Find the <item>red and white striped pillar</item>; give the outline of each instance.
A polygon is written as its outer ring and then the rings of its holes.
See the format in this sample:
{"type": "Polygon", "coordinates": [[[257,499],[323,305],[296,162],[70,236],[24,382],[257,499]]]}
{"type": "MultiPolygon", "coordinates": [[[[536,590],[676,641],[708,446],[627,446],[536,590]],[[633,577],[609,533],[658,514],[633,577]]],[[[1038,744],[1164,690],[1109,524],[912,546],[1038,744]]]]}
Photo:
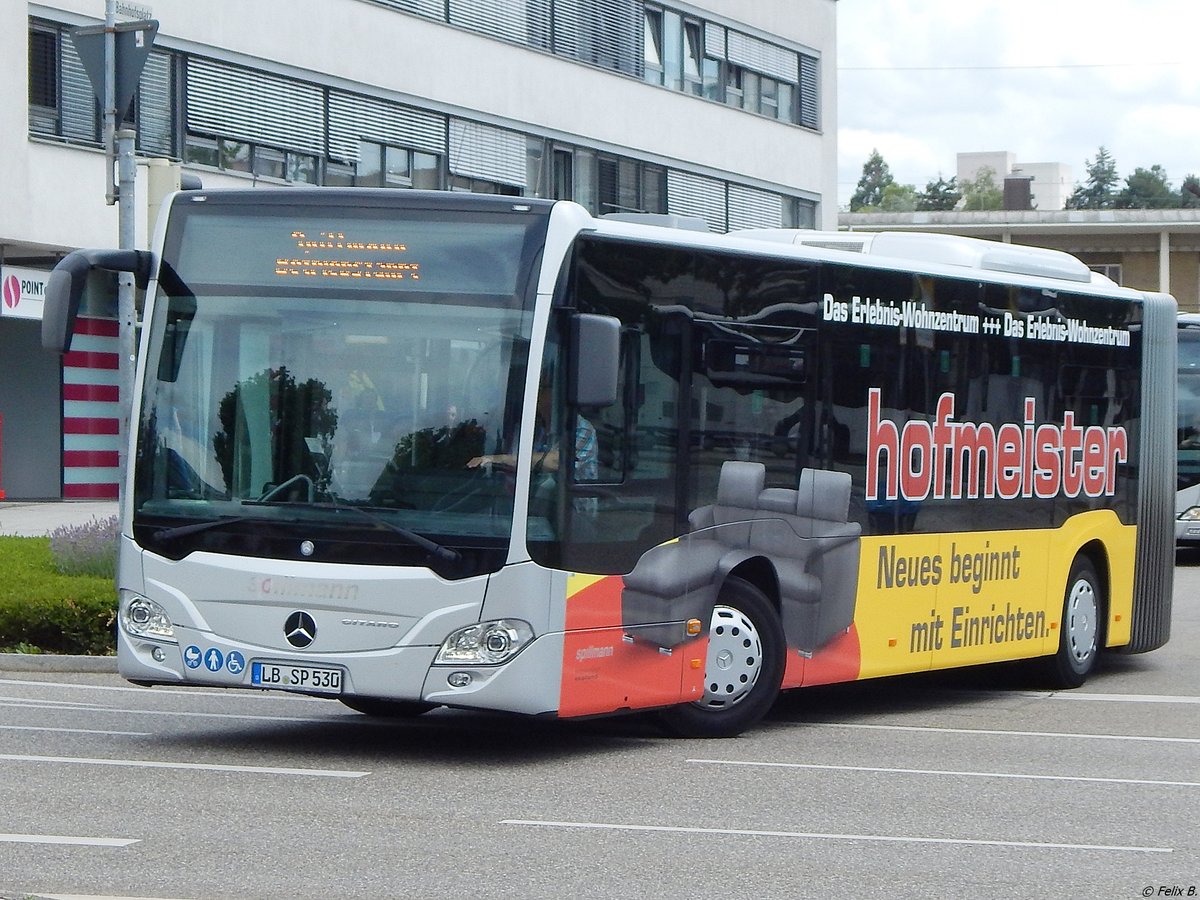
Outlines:
{"type": "Polygon", "coordinates": [[[120,416],[119,393],[119,323],[115,320],[80,317],[76,320],[71,350],[63,356],[63,499],[117,499],[119,494],[119,434],[120,416]]]}

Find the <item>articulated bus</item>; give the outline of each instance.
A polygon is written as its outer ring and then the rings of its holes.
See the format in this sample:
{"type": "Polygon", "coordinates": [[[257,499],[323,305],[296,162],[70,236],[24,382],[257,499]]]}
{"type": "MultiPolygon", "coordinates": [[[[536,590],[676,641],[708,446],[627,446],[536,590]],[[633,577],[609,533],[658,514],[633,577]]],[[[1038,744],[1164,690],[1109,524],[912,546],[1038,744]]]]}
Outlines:
{"type": "Polygon", "coordinates": [[[716,236],[675,217],[592,217],[572,202],[399,191],[300,189],[182,192],[170,198],[153,251],[78,251],[59,264],[48,292],[44,344],[65,349],[90,269],[127,270],[146,288],[119,556],[118,664],[132,683],[285,690],[335,699],[364,714],[406,716],[445,706],[568,718],[652,710],[672,732],[694,736],[736,735],[764,716],[782,689],[1021,659],[1054,686],[1081,685],[1105,649],[1141,653],[1168,640],[1173,568],[1175,301],[1118,287],[1063,253],[946,236],[755,231],[716,236]]]}

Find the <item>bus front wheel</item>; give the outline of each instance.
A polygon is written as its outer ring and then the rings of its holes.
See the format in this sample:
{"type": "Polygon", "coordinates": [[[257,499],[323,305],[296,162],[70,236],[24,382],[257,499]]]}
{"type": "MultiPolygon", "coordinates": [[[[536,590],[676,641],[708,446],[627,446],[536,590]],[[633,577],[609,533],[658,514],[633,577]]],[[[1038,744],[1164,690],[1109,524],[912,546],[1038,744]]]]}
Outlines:
{"type": "Polygon", "coordinates": [[[1080,687],[1095,668],[1100,650],[1103,612],[1103,594],[1099,578],[1091,561],[1082,556],[1076,558],[1071,568],[1066,585],[1062,618],[1060,623],[1059,646],[1055,655],[1045,660],[1045,674],[1051,687],[1060,688],[1080,687]]]}
{"type": "Polygon", "coordinates": [[[687,737],[728,737],[737,735],[762,718],[769,710],[779,694],[785,665],[786,644],[778,612],[763,593],[750,583],[732,576],[724,584],[710,620],[705,675],[705,690],[701,699],[665,710],[659,715],[666,728],[674,734],[687,737]]]}

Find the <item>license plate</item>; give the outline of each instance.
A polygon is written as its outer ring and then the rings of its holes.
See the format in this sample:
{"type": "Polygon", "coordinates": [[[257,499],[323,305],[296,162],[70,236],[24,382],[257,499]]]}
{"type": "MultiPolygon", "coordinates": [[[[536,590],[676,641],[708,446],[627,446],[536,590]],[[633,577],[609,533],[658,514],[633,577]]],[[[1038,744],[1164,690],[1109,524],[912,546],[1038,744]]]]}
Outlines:
{"type": "Polygon", "coordinates": [[[340,669],[281,663],[271,663],[255,661],[251,664],[251,684],[257,687],[325,694],[339,694],[342,690],[342,673],[340,669]]]}

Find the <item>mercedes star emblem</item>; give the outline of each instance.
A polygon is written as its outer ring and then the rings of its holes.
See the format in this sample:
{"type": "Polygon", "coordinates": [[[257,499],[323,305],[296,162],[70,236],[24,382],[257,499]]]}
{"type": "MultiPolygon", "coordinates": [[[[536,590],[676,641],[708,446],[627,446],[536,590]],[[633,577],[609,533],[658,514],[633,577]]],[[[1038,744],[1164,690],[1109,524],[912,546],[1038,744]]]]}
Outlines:
{"type": "Polygon", "coordinates": [[[301,611],[296,611],[289,616],[284,625],[284,634],[289,644],[299,649],[305,648],[312,644],[315,639],[317,628],[314,620],[308,613],[301,611]]]}

